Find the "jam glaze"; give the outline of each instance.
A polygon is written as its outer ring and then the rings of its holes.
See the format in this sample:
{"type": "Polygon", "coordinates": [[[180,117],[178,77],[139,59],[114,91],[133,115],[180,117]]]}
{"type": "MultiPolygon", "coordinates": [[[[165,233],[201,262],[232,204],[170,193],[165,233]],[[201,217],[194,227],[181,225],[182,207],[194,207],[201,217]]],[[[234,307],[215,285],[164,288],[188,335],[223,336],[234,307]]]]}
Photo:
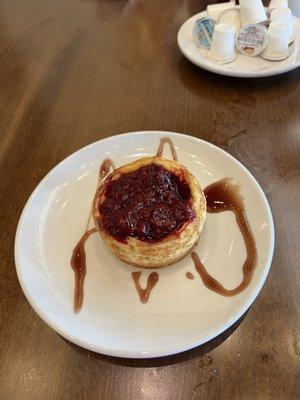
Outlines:
{"type": "Polygon", "coordinates": [[[211,290],[223,296],[233,296],[241,292],[250,284],[253,273],[257,263],[257,253],[256,244],[246,216],[243,199],[239,192],[239,187],[231,183],[229,178],[225,178],[208,186],[204,191],[207,204],[207,211],[210,213],[217,213],[226,211],[230,211],[234,212],[238,226],[241,232],[246,246],[247,256],[243,266],[243,281],[235,288],[230,290],[226,288],[209,274],[200,260],[198,255],[196,252],[192,252],[191,254],[195,267],[201,278],[205,286],[211,290]]]}
{"type": "Polygon", "coordinates": [[[137,291],[141,302],[143,303],[147,303],[149,299],[151,291],[155,286],[157,283],[159,279],[159,273],[155,272],[150,273],[147,280],[147,284],[146,288],[142,288],[139,281],[142,274],[142,272],[140,271],[136,271],[131,274],[137,291]]]}
{"type": "MultiPolygon", "coordinates": [[[[97,232],[96,228],[88,229],[91,217],[91,210],[90,212],[85,231],[79,241],[74,248],[73,251],[70,262],[70,264],[75,274],[74,299],[74,313],[79,313],[82,307],[84,295],[84,281],[86,273],[86,264],[85,243],[91,234],[97,232]]],[[[110,170],[115,168],[113,161],[107,158],[102,163],[99,170],[99,175],[98,179],[97,190],[102,180],[109,174],[110,170]]]]}
{"type": "Polygon", "coordinates": [[[103,229],[111,236],[119,241],[126,242],[128,237],[133,237],[142,241],[156,241],[161,240],[173,233],[179,231],[184,224],[191,221],[195,218],[195,213],[190,203],[191,197],[191,193],[190,188],[184,177],[183,173],[179,176],[169,171],[159,164],[152,163],[147,165],[142,166],[136,170],[122,174],[117,179],[109,178],[105,183],[105,187],[103,195],[104,199],[98,206],[98,210],[101,217],[100,223],[103,229]]]}
{"type": "Polygon", "coordinates": [[[165,137],[160,139],[160,143],[156,154],[156,157],[162,157],[163,152],[165,144],[169,144],[169,145],[173,159],[173,160],[178,161],[177,154],[177,153],[175,149],[174,145],[171,139],[167,137],[165,137]]]}

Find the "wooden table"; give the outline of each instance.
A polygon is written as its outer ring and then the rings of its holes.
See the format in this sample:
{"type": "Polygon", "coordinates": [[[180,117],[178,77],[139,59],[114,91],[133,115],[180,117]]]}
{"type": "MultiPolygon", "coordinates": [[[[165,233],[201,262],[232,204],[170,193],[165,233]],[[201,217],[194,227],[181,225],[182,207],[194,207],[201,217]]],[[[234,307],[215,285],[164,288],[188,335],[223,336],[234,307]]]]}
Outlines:
{"type": "Polygon", "coordinates": [[[0,244],[0,396],[1,400],[38,399],[164,400],[203,399],[289,399],[300,399],[299,321],[300,283],[299,270],[300,176],[299,172],[300,128],[300,70],[273,78],[246,80],[222,77],[205,72],[186,61],[177,49],[176,34],[183,21],[206,6],[207,1],[191,0],[155,1],[93,0],[2,0],[0,4],[0,178],[0,244]],[[15,270],[13,249],[15,232],[21,211],[30,193],[46,173],[69,154],[94,141],[122,132],[152,129],[183,132],[209,141],[223,148],[242,162],[260,182],[271,204],[276,226],[276,249],[270,275],[260,295],[244,319],[220,337],[204,346],[180,355],[159,359],[139,361],[111,358],[86,351],[62,339],[40,319],[29,305],[20,288],[15,270]]]}

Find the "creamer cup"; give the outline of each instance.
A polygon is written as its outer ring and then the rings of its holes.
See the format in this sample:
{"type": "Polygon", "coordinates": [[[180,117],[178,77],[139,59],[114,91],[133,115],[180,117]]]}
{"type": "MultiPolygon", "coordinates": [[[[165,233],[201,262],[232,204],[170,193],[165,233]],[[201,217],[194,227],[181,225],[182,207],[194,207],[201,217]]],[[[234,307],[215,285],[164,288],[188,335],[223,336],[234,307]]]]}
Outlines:
{"type": "Polygon", "coordinates": [[[289,27],[286,23],[277,22],[272,24],[269,29],[268,34],[269,38],[267,47],[261,54],[262,57],[271,60],[283,60],[289,56],[289,27]]]}
{"type": "Polygon", "coordinates": [[[275,23],[279,22],[282,23],[287,24],[289,27],[289,43],[293,42],[295,38],[295,33],[293,19],[290,8],[279,8],[272,11],[271,10],[270,23],[270,27],[275,23]]]}
{"type": "Polygon", "coordinates": [[[228,9],[232,8],[236,6],[236,4],[235,0],[231,0],[228,2],[220,3],[216,4],[212,4],[208,5],[206,11],[208,16],[218,20],[220,13],[227,9],[228,9]]]}
{"type": "Polygon", "coordinates": [[[254,24],[266,21],[268,20],[265,9],[261,0],[239,0],[240,8],[241,15],[242,25],[250,24],[254,24]]]}
{"type": "Polygon", "coordinates": [[[215,27],[213,36],[212,41],[212,45],[210,50],[207,56],[212,62],[219,63],[227,63],[233,61],[236,57],[234,40],[235,36],[234,28],[232,25],[224,24],[217,24],[215,27]]]}
{"type": "Polygon", "coordinates": [[[240,11],[239,7],[235,7],[230,9],[229,9],[222,12],[221,13],[218,20],[218,23],[225,23],[231,25],[233,25],[235,30],[235,33],[237,33],[241,27],[242,24],[241,20],[240,11]]]}

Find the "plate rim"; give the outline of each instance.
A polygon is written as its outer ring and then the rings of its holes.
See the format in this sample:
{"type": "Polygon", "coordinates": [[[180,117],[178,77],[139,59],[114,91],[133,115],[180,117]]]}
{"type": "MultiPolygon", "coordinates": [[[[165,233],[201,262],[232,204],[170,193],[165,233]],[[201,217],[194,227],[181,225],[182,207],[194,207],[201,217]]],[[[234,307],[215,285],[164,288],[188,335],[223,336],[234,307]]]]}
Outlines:
{"type": "Polygon", "coordinates": [[[72,153],[57,164],[49,171],[34,189],[26,202],[18,222],[15,238],[14,249],[14,255],[16,271],[20,285],[27,300],[33,309],[41,319],[57,333],[69,341],[81,347],[91,351],[109,356],[138,359],[162,357],[181,353],[199,346],[215,338],[232,326],[235,322],[243,316],[256,299],[262,288],[265,282],[269,272],[274,254],[275,238],[274,222],[270,206],[266,196],[259,183],[247,168],[238,160],[230,154],[221,148],[205,140],[185,134],[176,132],[155,130],[137,131],[127,132],[101,139],[79,149],[72,153]],[[236,314],[218,329],[209,335],[203,338],[167,348],[144,351],[131,351],[116,349],[109,347],[88,344],[89,342],[79,337],[75,337],[69,333],[59,325],[55,324],[39,304],[35,300],[28,289],[22,275],[22,269],[19,251],[21,245],[20,238],[22,225],[27,213],[32,199],[36,194],[47,179],[59,168],[70,159],[76,156],[77,153],[94,146],[98,143],[107,141],[124,136],[143,135],[146,134],[158,134],[161,136],[170,135],[183,138],[187,137],[191,140],[204,143],[216,151],[221,153],[236,163],[249,177],[255,184],[264,202],[269,220],[270,230],[270,246],[267,259],[264,270],[257,284],[250,295],[249,298],[236,314]]]}
{"type": "MultiPolygon", "coordinates": [[[[207,15],[205,10],[191,16],[186,20],[182,24],[179,29],[177,35],[177,44],[181,52],[190,62],[199,67],[210,72],[215,73],[219,75],[227,76],[239,78],[256,78],[269,77],[283,74],[291,71],[296,69],[300,67],[300,61],[287,66],[285,68],[273,70],[273,69],[255,72],[240,72],[233,70],[226,69],[222,68],[222,65],[216,64],[209,65],[200,61],[199,62],[189,55],[185,48],[181,42],[182,35],[182,31],[187,24],[193,19],[197,17],[201,17],[207,15]]],[[[300,25],[300,19],[294,16],[293,15],[293,20],[296,20],[300,25]]]]}

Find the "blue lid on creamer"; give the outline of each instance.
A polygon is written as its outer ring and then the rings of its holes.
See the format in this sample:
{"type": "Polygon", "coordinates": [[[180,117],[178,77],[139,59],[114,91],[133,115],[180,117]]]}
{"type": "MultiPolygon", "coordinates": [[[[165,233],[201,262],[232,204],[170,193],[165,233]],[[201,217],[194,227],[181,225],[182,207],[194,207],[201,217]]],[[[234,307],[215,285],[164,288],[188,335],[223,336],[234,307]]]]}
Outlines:
{"type": "Polygon", "coordinates": [[[196,20],[193,31],[193,38],[196,45],[203,49],[209,50],[211,47],[213,32],[216,24],[216,20],[214,18],[208,17],[203,17],[201,18],[196,20]]]}

